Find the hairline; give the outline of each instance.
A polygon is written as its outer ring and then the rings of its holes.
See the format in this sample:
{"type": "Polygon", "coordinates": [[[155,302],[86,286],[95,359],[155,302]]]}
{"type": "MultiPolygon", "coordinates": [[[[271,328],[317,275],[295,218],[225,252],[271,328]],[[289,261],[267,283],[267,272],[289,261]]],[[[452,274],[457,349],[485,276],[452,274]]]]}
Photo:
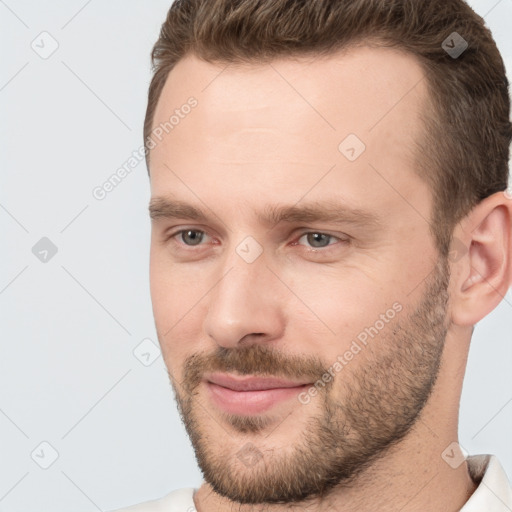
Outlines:
{"type": "MultiPolygon", "coordinates": [[[[205,62],[221,65],[226,64],[239,69],[245,69],[274,62],[280,58],[299,61],[311,57],[322,59],[345,55],[355,48],[365,47],[370,48],[389,48],[412,57],[420,66],[426,77],[428,98],[431,100],[432,88],[427,74],[430,70],[426,59],[410,50],[394,38],[367,34],[363,32],[349,40],[331,48],[320,50],[316,49],[308,50],[287,50],[267,58],[259,56],[238,58],[223,58],[209,59],[197,48],[192,46],[177,60],[173,64],[164,76],[158,96],[155,100],[154,107],[150,112],[151,125],[149,131],[150,135],[154,128],[155,116],[166,83],[170,75],[178,63],[192,55],[205,62]]],[[[150,178],[150,149],[146,153],[146,161],[148,174],[150,178]]],[[[435,107],[432,102],[422,107],[435,107]]],[[[147,140],[145,137],[144,143],[145,147],[147,140]]],[[[165,70],[161,67],[160,71],[165,70]]]]}

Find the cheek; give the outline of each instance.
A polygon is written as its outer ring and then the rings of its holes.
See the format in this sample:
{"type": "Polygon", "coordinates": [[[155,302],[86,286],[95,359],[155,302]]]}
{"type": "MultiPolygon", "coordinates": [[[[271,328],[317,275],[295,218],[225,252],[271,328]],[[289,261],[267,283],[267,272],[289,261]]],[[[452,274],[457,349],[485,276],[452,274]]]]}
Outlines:
{"type": "Polygon", "coordinates": [[[335,361],[337,356],[344,353],[358,336],[364,337],[365,329],[372,327],[377,322],[377,332],[387,331],[392,319],[397,315],[393,307],[397,298],[394,286],[377,282],[357,271],[352,272],[331,272],[328,276],[318,273],[295,279],[293,290],[301,302],[291,301],[287,313],[288,320],[313,345],[312,350],[317,350],[321,345],[324,361],[331,363],[335,361]],[[383,321],[381,315],[385,316],[383,321]]]}
{"type": "MultiPolygon", "coordinates": [[[[378,290],[378,285],[373,278],[366,275],[358,269],[351,268],[325,269],[319,267],[310,271],[290,276],[288,281],[290,289],[301,302],[302,307],[308,306],[308,317],[316,315],[335,331],[342,326],[347,326],[367,317],[374,309],[379,310],[379,304],[383,302],[383,296],[378,290]]],[[[289,318],[293,319],[295,315],[291,310],[289,318]]]]}
{"type": "Polygon", "coordinates": [[[169,350],[173,345],[172,341],[180,327],[179,319],[184,316],[183,305],[186,301],[182,295],[180,284],[177,283],[171,267],[162,252],[152,248],[150,258],[150,289],[153,313],[155,324],[163,354],[165,359],[167,357],[169,350]]]}
{"type": "Polygon", "coordinates": [[[205,290],[197,283],[201,281],[194,277],[194,273],[188,273],[184,267],[171,264],[164,251],[157,251],[152,248],[150,258],[150,288],[154,320],[162,353],[166,366],[173,375],[177,375],[181,370],[185,358],[190,355],[191,347],[191,340],[201,340],[201,315],[205,314],[204,310],[205,306],[201,300],[205,290]],[[195,282],[195,286],[189,285],[195,282]]]}
{"type": "Polygon", "coordinates": [[[161,328],[167,326],[167,330],[182,316],[193,294],[192,287],[186,285],[194,282],[187,273],[186,268],[172,261],[165,247],[159,247],[158,244],[152,244],[150,255],[150,289],[154,315],[157,323],[161,324],[161,328]]]}
{"type": "Polygon", "coordinates": [[[164,263],[164,260],[158,250],[152,247],[150,255],[150,291],[154,316],[157,328],[161,329],[165,326],[160,325],[165,318],[168,312],[172,311],[172,303],[174,298],[171,292],[170,271],[164,263]]]}

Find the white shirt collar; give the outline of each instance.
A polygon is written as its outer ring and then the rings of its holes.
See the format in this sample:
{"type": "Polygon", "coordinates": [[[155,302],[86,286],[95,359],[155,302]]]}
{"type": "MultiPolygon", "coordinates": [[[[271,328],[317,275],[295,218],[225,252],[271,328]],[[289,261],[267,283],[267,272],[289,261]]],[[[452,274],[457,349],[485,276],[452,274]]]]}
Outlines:
{"type": "Polygon", "coordinates": [[[473,455],[467,457],[468,470],[472,478],[478,485],[475,491],[460,511],[461,512],[512,512],[512,489],[510,483],[504,470],[496,456],[492,455],[473,455]]]}

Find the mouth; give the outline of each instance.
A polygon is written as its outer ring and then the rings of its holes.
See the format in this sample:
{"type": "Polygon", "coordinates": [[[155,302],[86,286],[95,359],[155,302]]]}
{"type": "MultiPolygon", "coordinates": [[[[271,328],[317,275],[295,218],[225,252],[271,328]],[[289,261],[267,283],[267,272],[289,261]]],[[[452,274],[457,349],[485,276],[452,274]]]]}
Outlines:
{"type": "Polygon", "coordinates": [[[218,373],[206,375],[204,381],[209,392],[209,396],[215,405],[228,413],[249,415],[260,414],[282,402],[297,396],[301,392],[313,384],[309,381],[292,381],[280,378],[268,377],[247,376],[243,377],[218,373]]]}

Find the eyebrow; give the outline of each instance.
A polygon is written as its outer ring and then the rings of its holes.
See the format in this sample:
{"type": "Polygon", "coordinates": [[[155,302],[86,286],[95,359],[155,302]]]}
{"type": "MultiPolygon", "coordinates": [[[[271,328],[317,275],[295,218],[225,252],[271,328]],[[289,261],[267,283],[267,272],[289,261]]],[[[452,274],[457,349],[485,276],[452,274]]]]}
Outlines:
{"type": "MultiPolygon", "coordinates": [[[[376,214],[368,211],[356,208],[350,208],[336,201],[328,199],[327,200],[310,202],[302,205],[266,205],[261,212],[256,215],[258,221],[267,226],[273,226],[281,222],[290,223],[332,222],[339,224],[350,224],[362,227],[380,228],[381,224],[376,214]]],[[[164,197],[155,197],[150,200],[149,209],[150,219],[155,220],[162,218],[169,219],[183,219],[206,222],[210,218],[204,210],[185,202],[164,197]]]]}

